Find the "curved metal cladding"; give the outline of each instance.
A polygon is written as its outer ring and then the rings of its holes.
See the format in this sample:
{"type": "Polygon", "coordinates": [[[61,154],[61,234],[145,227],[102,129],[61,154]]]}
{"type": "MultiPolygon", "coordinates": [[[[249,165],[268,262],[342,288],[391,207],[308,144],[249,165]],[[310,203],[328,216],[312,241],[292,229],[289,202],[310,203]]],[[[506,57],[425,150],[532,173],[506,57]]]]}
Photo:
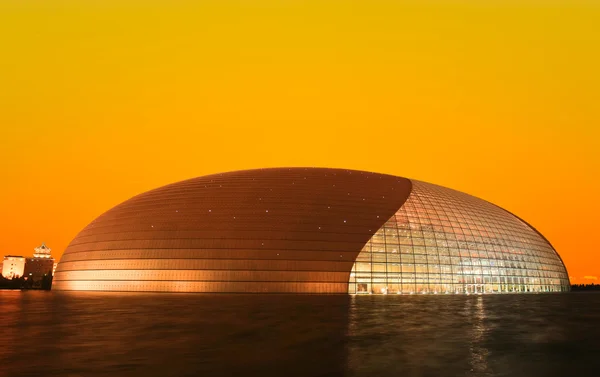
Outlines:
{"type": "Polygon", "coordinates": [[[411,182],[405,178],[365,172],[335,169],[309,168],[279,168],[242,171],[206,176],[169,185],[137,196],[119,205],[100,216],[79,233],[66,250],[57,268],[52,289],[63,290],[209,292],[287,292],[310,293],[347,293],[350,271],[359,252],[376,231],[402,206],[411,191],[411,182]]]}
{"type": "Polygon", "coordinates": [[[348,293],[459,293],[491,293],[558,292],[570,290],[568,275],[562,260],[548,241],[527,223],[498,206],[464,193],[432,184],[413,180],[413,189],[407,201],[373,236],[360,253],[352,270],[348,293]]]}

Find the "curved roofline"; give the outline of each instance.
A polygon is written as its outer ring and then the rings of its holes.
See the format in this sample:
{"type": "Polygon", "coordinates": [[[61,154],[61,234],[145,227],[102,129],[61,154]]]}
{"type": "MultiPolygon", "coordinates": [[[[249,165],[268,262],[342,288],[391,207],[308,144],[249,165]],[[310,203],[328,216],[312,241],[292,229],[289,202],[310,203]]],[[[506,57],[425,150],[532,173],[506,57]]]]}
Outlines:
{"type": "MultiPolygon", "coordinates": [[[[324,167],[296,166],[298,167],[282,166],[284,167],[276,167],[256,168],[232,170],[187,178],[174,182],[165,184],[161,186],[155,187],[136,194],[115,204],[108,210],[100,214],[102,214],[127,201],[157,190],[202,178],[207,178],[221,176],[226,174],[230,174],[266,170],[286,170],[284,169],[293,170],[312,169],[339,171],[354,172],[362,174],[364,173],[391,177],[408,180],[410,183],[411,179],[406,177],[385,173],[374,172],[365,170],[350,169],[346,168],[324,167]]],[[[411,183],[411,192],[412,190],[412,181],[411,183]]]]}
{"type": "Polygon", "coordinates": [[[565,263],[562,258],[558,252],[549,240],[539,231],[529,223],[520,217],[516,215],[510,211],[500,206],[490,202],[490,203],[499,208],[510,214],[521,221],[538,234],[542,239],[548,243],[554,252],[561,262],[565,271],[568,279],[569,276],[568,271],[565,263]]]}
{"type": "MultiPolygon", "coordinates": [[[[539,235],[552,249],[561,262],[565,271],[568,279],[569,275],[566,265],[564,261],[558,252],[549,240],[539,231],[529,223],[520,217],[516,215],[510,211],[490,201],[464,191],[460,191],[450,187],[442,186],[438,184],[425,181],[421,181],[413,178],[408,178],[411,183],[412,184],[412,181],[418,181],[442,187],[462,193],[484,201],[504,211],[513,216],[522,222],[539,235]]],[[[412,191],[412,185],[411,186],[411,193],[412,191]]]]}
{"type": "MultiPolygon", "coordinates": [[[[208,178],[214,176],[221,176],[227,174],[256,171],[265,170],[298,170],[306,169],[316,170],[314,169],[324,170],[341,171],[372,174],[387,176],[397,178],[411,179],[409,178],[393,174],[364,170],[345,168],[336,167],[314,166],[281,166],[279,167],[264,167],[230,170],[214,173],[187,178],[157,187],[160,188],[184,182],[200,178],[208,178]]],[[[155,189],[150,189],[144,192],[153,191],[155,189]]]]}

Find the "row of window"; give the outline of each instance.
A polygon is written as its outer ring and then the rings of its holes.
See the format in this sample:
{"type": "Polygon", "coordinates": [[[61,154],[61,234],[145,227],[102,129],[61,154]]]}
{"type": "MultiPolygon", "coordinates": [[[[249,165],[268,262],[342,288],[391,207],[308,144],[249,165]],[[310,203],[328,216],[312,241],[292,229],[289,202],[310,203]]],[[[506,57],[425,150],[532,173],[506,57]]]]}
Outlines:
{"type": "MultiPolygon", "coordinates": [[[[545,250],[547,246],[541,241],[535,242],[528,239],[521,239],[515,238],[507,240],[502,240],[497,238],[477,236],[472,236],[464,234],[448,233],[422,234],[416,234],[413,230],[412,234],[406,234],[392,235],[388,234],[384,236],[383,232],[378,232],[372,236],[372,244],[383,244],[388,243],[402,245],[407,245],[453,247],[490,248],[491,251],[495,246],[503,250],[509,248],[521,248],[525,245],[529,248],[545,250]]],[[[384,232],[389,228],[385,227],[384,232]]]]}
{"type": "Polygon", "coordinates": [[[519,258],[510,258],[501,255],[496,258],[491,258],[487,255],[468,253],[470,254],[462,253],[458,255],[438,255],[433,249],[431,254],[399,254],[392,251],[391,253],[379,252],[370,252],[364,249],[355,261],[360,262],[379,262],[413,264],[441,264],[464,265],[476,265],[521,268],[538,265],[551,266],[563,266],[561,262],[556,258],[538,257],[526,256],[519,258]]]}
{"type": "Polygon", "coordinates": [[[395,274],[383,274],[379,275],[373,274],[369,274],[353,273],[350,278],[350,282],[379,283],[417,282],[436,283],[440,282],[447,283],[494,283],[539,284],[543,283],[552,284],[558,284],[563,280],[561,276],[534,277],[518,276],[492,276],[470,275],[440,274],[421,274],[417,273],[395,274]]]}
{"type": "Polygon", "coordinates": [[[386,284],[351,283],[349,289],[349,294],[465,294],[488,293],[532,293],[555,292],[567,292],[568,288],[564,285],[538,284],[434,284],[420,283],[386,284]]]}
{"type": "Polygon", "coordinates": [[[528,230],[521,227],[512,227],[500,226],[492,224],[486,224],[486,222],[480,219],[478,223],[470,222],[458,222],[452,223],[448,221],[440,220],[432,216],[428,217],[418,216],[407,216],[402,218],[396,217],[389,219],[397,223],[397,230],[400,235],[411,234],[417,236],[422,232],[437,233],[444,233],[449,234],[459,232],[468,235],[487,237],[494,237],[494,235],[503,235],[510,234],[523,237],[528,235],[528,230]],[[421,223],[414,223],[419,220],[421,223]]]}
{"type": "Polygon", "coordinates": [[[528,276],[532,277],[545,276],[560,276],[564,275],[563,271],[559,271],[530,269],[476,269],[458,268],[455,266],[432,266],[414,265],[392,266],[379,266],[357,265],[352,272],[361,273],[385,273],[393,274],[396,273],[419,273],[442,274],[492,276],[528,276]]]}

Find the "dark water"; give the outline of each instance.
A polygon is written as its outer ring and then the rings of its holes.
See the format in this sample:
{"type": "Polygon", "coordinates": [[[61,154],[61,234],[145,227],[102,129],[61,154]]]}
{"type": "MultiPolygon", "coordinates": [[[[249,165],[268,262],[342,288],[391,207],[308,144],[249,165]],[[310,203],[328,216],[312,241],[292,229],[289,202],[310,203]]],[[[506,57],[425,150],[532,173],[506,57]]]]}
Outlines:
{"type": "Polygon", "coordinates": [[[0,291],[0,376],[261,376],[525,376],[600,376],[600,294],[582,293],[539,295],[473,296],[333,296],[129,294],[0,291]]]}

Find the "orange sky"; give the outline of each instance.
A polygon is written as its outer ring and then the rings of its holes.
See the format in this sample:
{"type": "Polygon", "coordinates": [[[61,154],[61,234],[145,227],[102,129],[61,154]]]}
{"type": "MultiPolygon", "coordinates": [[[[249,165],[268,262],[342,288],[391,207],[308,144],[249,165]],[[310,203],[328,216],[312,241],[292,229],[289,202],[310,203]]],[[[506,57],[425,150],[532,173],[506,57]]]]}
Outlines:
{"type": "Polygon", "coordinates": [[[44,240],[58,257],[76,233],[100,213],[140,192],[182,179],[222,171],[271,166],[321,166],[359,169],[393,174],[433,182],[479,196],[512,211],[541,231],[555,246],[578,283],[600,275],[600,257],[596,239],[600,228],[600,4],[593,1],[432,1],[227,0],[77,1],[5,1],[0,2],[0,254],[29,255],[44,240]]]}

